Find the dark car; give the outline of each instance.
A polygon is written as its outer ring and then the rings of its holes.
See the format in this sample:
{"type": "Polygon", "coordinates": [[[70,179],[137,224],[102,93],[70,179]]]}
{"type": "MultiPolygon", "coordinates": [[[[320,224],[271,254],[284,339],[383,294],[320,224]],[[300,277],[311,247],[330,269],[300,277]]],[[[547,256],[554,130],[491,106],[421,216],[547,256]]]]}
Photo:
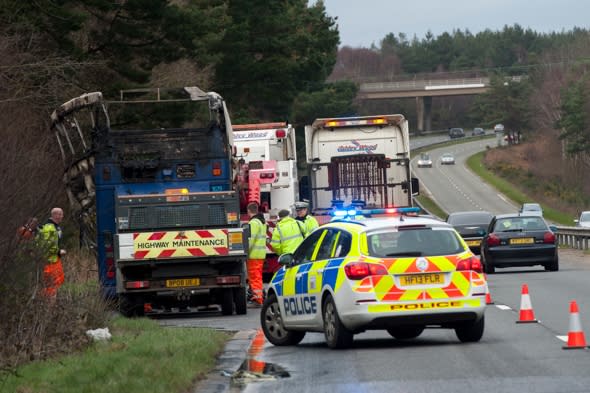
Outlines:
{"type": "Polygon", "coordinates": [[[483,237],[487,232],[488,227],[493,217],[492,213],[485,211],[462,211],[452,213],[447,217],[446,222],[452,225],[465,241],[473,253],[479,255],[480,253],[480,247],[483,237]]]}
{"type": "Polygon", "coordinates": [[[557,238],[543,218],[537,215],[526,215],[522,213],[496,215],[490,223],[488,230],[482,241],[481,257],[485,272],[489,274],[494,273],[496,268],[542,265],[547,271],[558,271],[559,267],[557,238]]]}
{"type": "Polygon", "coordinates": [[[451,128],[449,131],[449,136],[451,139],[464,137],[465,135],[465,133],[463,129],[461,128],[451,128]]]}

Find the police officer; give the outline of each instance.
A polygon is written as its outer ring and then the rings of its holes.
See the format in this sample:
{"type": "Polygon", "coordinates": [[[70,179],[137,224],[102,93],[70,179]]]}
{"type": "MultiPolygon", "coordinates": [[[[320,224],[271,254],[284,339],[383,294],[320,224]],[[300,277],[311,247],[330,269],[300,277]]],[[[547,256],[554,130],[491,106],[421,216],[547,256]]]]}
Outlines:
{"type": "Polygon", "coordinates": [[[259,213],[258,205],[254,202],[247,205],[247,211],[250,217],[249,223],[250,227],[249,249],[248,253],[247,268],[249,284],[251,292],[251,300],[254,305],[262,305],[263,301],[263,284],[262,273],[264,261],[266,257],[266,248],[267,226],[263,215],[259,213]]]}
{"type": "Polygon", "coordinates": [[[295,203],[295,207],[297,215],[296,219],[304,224],[304,229],[306,238],[315,228],[319,227],[317,220],[312,216],[308,214],[309,204],[304,201],[300,201],[295,203]]]}
{"type": "Polygon", "coordinates": [[[301,222],[296,220],[289,216],[290,212],[284,209],[279,211],[278,216],[279,220],[273,232],[271,242],[271,246],[274,252],[278,255],[289,253],[292,253],[303,240],[305,237],[305,231],[304,224],[301,222]]]}

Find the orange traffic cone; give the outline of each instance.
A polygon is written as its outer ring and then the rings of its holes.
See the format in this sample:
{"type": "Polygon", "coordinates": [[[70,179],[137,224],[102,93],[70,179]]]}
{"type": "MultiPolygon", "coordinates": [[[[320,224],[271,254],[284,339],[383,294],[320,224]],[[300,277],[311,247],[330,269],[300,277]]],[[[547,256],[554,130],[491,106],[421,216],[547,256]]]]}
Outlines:
{"type": "Polygon", "coordinates": [[[522,292],[519,319],[516,323],[534,323],[539,322],[535,318],[530,298],[527,284],[522,284],[522,292]]]}
{"type": "Polygon", "coordinates": [[[564,349],[583,349],[587,347],[583,331],[581,326],[579,313],[577,304],[575,300],[570,302],[570,313],[569,328],[567,345],[562,347],[564,349]]]}
{"type": "Polygon", "coordinates": [[[493,299],[492,301],[491,295],[489,289],[489,285],[487,281],[487,277],[485,273],[484,272],[484,277],[486,280],[486,295],[485,297],[486,305],[493,304],[494,304],[493,299]]]}

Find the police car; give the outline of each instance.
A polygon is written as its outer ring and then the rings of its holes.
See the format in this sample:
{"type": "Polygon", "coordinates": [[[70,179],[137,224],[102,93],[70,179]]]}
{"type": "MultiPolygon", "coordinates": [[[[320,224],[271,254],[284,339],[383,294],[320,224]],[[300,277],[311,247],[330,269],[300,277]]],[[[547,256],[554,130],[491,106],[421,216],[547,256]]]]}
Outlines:
{"type": "Polygon", "coordinates": [[[332,348],[345,348],[352,344],[354,334],[373,329],[383,329],[396,339],[411,339],[417,337],[428,327],[438,327],[454,329],[460,342],[475,342],[480,340],[484,331],[484,314],[487,285],[480,262],[451,225],[433,218],[407,215],[413,208],[352,211],[344,212],[341,216],[351,216],[355,219],[337,219],[318,228],[291,254],[284,254],[279,257],[280,268],[271,280],[261,312],[261,324],[266,337],[274,346],[297,345],[308,331],[324,333],[327,344],[332,348]],[[393,215],[378,218],[373,216],[383,214],[393,215]],[[359,217],[372,216],[364,220],[359,217]]]}

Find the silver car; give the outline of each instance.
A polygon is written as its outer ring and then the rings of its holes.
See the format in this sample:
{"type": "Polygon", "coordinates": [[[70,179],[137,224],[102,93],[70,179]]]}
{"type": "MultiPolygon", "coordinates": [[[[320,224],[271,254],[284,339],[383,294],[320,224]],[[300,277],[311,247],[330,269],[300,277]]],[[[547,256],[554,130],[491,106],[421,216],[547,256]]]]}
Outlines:
{"type": "Polygon", "coordinates": [[[453,154],[451,153],[445,153],[441,155],[441,165],[454,165],[455,163],[455,158],[453,154]]]}

